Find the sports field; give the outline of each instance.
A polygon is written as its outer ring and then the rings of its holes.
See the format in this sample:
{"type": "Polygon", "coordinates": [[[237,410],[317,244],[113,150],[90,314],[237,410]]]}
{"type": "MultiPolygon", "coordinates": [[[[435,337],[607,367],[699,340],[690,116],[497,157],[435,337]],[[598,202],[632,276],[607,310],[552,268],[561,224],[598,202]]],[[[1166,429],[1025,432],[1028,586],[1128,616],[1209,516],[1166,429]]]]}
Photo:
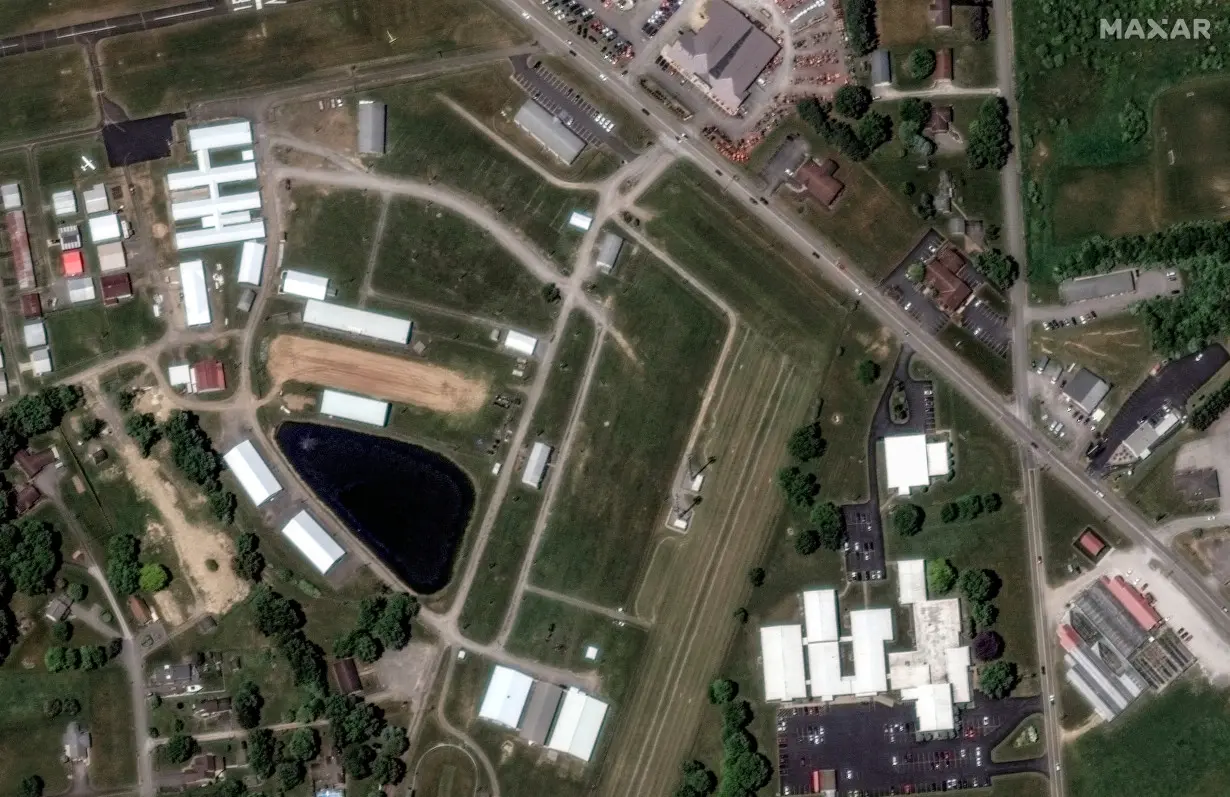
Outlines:
{"type": "Polygon", "coordinates": [[[367,268],[382,203],[379,195],[359,191],[327,190],[302,185],[293,189],[291,197],[290,220],[285,257],[282,264],[285,268],[300,270],[330,278],[330,287],[337,290],[336,302],[357,303],[367,268]]]}
{"type": "Polygon", "coordinates": [[[467,220],[430,205],[411,200],[396,200],[390,207],[373,277],[372,288],[379,292],[496,319],[533,332],[547,331],[551,325],[555,307],[543,297],[543,285],[506,251],[487,233],[467,220]]]}
{"type": "Polygon", "coordinates": [[[1185,86],[1170,90],[1158,98],[1153,113],[1156,127],[1154,163],[1159,179],[1159,192],[1166,221],[1171,222],[1208,218],[1225,218],[1230,215],[1230,81],[1223,80],[1185,86]]]}
{"type": "Polygon", "coordinates": [[[67,47],[0,59],[0,118],[0,144],[41,138],[57,133],[88,128],[95,120],[96,114],[84,50],[77,47],[67,47]]]}
{"type": "Polygon", "coordinates": [[[652,538],[663,533],[671,482],[725,332],[723,322],[707,301],[690,292],[649,255],[624,260],[613,300],[615,326],[631,346],[633,352],[624,351],[610,335],[600,357],[567,473],[554,476],[567,479],[552,511],[551,521],[536,558],[533,583],[615,607],[629,600],[652,538]]]}
{"type": "Polygon", "coordinates": [[[257,13],[220,17],[183,26],[123,35],[105,41],[99,49],[109,96],[135,116],[180,109],[194,101],[289,83],[316,73],[378,59],[412,60],[496,48],[524,40],[521,30],[483,0],[435,0],[431,2],[400,2],[396,0],[326,0],[308,5],[269,9],[257,13]]]}

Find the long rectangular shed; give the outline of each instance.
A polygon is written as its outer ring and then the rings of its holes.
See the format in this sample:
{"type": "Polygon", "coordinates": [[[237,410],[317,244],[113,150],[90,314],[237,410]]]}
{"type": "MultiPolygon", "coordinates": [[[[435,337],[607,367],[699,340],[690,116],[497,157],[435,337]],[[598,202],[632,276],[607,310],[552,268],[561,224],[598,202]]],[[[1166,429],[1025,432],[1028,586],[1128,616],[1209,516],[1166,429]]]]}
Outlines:
{"type": "Polygon", "coordinates": [[[234,474],[244,491],[256,506],[260,506],[271,497],[282,490],[282,486],[278,481],[267,464],[249,440],[244,440],[225,454],[223,458],[226,465],[234,474]]]}
{"type": "Polygon", "coordinates": [[[329,278],[291,269],[283,270],[280,286],[280,293],[309,299],[324,300],[328,294],[329,278]]]}
{"type": "Polygon", "coordinates": [[[189,146],[192,152],[204,150],[221,149],[251,145],[253,140],[251,123],[247,120],[189,128],[189,146]]]}
{"type": "Polygon", "coordinates": [[[589,761],[591,757],[608,708],[607,704],[575,688],[568,689],[547,743],[548,748],[569,754],[584,761],[589,761]]]}
{"type": "Polygon", "coordinates": [[[370,337],[395,343],[404,344],[409,341],[413,323],[408,319],[402,319],[342,305],[316,300],[310,300],[306,303],[303,315],[304,323],[353,334],[370,337]]]}
{"type": "Polygon", "coordinates": [[[384,154],[386,150],[387,108],[385,103],[369,100],[360,100],[358,106],[358,150],[360,154],[384,154]]]}
{"type": "Polygon", "coordinates": [[[514,117],[514,123],[565,164],[571,164],[585,148],[585,142],[565,126],[563,122],[533,100],[527,100],[514,117]]]}
{"type": "Polygon", "coordinates": [[[344,556],[345,552],[319,523],[305,509],[296,514],[280,531],[291,543],[322,575],[328,572],[334,564],[344,556]]]}
{"type": "Polygon", "coordinates": [[[520,728],[522,715],[534,680],[528,675],[504,666],[496,665],[493,670],[488,686],[479,709],[479,717],[513,729],[520,728]]]}
{"type": "Polygon", "coordinates": [[[335,390],[326,389],[322,391],[320,406],[320,414],[383,427],[387,424],[390,408],[390,403],[366,397],[335,390]]]}
{"type": "Polygon", "coordinates": [[[211,322],[211,312],[205,277],[203,261],[195,260],[179,264],[181,287],[184,299],[185,325],[189,327],[207,325],[211,322]]]}
{"type": "Polygon", "coordinates": [[[551,446],[541,442],[535,442],[532,448],[523,471],[521,480],[523,484],[530,487],[539,488],[543,481],[550,456],[553,450],[551,446]]]}
{"type": "Polygon", "coordinates": [[[262,279],[262,270],[266,247],[263,242],[255,241],[245,241],[241,250],[238,272],[238,282],[256,286],[260,286],[262,279]]]}

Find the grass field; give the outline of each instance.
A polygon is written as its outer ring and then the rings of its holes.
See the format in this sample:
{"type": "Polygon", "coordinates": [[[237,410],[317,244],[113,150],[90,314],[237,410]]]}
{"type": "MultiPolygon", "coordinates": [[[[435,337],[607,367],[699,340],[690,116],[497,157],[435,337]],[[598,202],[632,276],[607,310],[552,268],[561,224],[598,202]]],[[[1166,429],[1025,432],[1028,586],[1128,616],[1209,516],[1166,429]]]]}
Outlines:
{"type": "Polygon", "coordinates": [[[1001,356],[992,351],[966,329],[955,323],[950,323],[939,332],[937,338],[983,375],[993,387],[1003,394],[1008,395],[1013,391],[1011,363],[1007,356],[1001,356]]]}
{"type": "MultiPolygon", "coordinates": [[[[911,81],[903,67],[905,57],[916,47],[928,47],[935,50],[946,47],[954,49],[953,84],[960,86],[977,87],[995,85],[995,33],[982,41],[976,41],[970,33],[970,18],[973,8],[953,6],[953,26],[946,30],[936,29],[932,24],[927,4],[921,4],[907,0],[881,0],[877,5],[877,27],[881,45],[893,52],[895,62],[899,57],[901,66],[894,65],[895,83],[900,86],[918,85],[920,81],[911,81]]],[[[930,78],[925,83],[934,82],[930,78]]]]}
{"type": "Polygon", "coordinates": [[[550,328],[555,309],[543,296],[541,283],[487,233],[464,218],[412,200],[398,200],[391,205],[373,276],[373,288],[380,292],[498,319],[531,331],[542,332],[550,328]]]}
{"type": "Polygon", "coordinates": [[[550,256],[566,263],[582,234],[566,225],[572,210],[592,211],[596,200],[591,192],[571,192],[545,184],[533,170],[499,147],[434,95],[457,93],[462,96],[476,84],[483,86],[504,67],[489,67],[456,76],[385,89],[377,92],[388,104],[388,154],[375,164],[377,169],[388,173],[436,180],[474,196],[494,209],[508,225],[516,227],[550,256]]]}
{"type": "Polygon", "coordinates": [[[96,116],[84,51],[77,47],[67,47],[0,59],[0,85],[6,88],[0,95],[0,143],[37,139],[58,133],[88,128],[96,116]]]}
{"type": "Polygon", "coordinates": [[[1042,492],[1041,502],[1045,520],[1046,573],[1049,584],[1056,585],[1072,577],[1075,573],[1071,568],[1079,567],[1083,570],[1092,566],[1092,562],[1074,547],[1073,542],[1087,528],[1093,528],[1095,532],[1115,548],[1127,547],[1128,543],[1116,530],[1102,522],[1100,517],[1049,474],[1044,474],[1041,482],[1042,492]]]}
{"type": "Polygon", "coordinates": [[[330,287],[337,290],[337,302],[357,303],[366,271],[382,202],[379,195],[357,191],[324,191],[308,186],[300,186],[293,189],[290,227],[283,264],[285,268],[300,270],[330,278],[330,287]]]}
{"type": "Polygon", "coordinates": [[[646,636],[642,630],[532,592],[527,592],[522,599],[508,644],[510,651],[553,665],[579,672],[597,671],[601,684],[601,694],[610,698],[618,707],[632,684],[646,636]],[[597,647],[599,652],[596,661],[588,661],[584,656],[587,646],[597,647]]]}
{"type": "Polygon", "coordinates": [[[139,297],[107,308],[100,303],[50,313],[45,318],[54,369],[51,379],[62,376],[64,372],[89,363],[101,356],[138,347],[158,340],[165,330],[165,323],[154,317],[148,305],[139,297]]]}
{"type": "Polygon", "coordinates": [[[802,361],[821,369],[830,352],[827,343],[836,337],[846,305],[820,277],[816,268],[785,246],[726,196],[692,164],[673,166],[640,202],[656,213],[645,229],[674,259],[736,309],[750,325],[775,345],[802,361]]]}
{"type": "Polygon", "coordinates": [[[1139,318],[1130,314],[1096,319],[1088,324],[1045,331],[1038,324],[1030,328],[1031,354],[1034,358],[1044,356],[1057,357],[1065,364],[1078,363],[1088,368],[1116,387],[1125,389],[1124,398],[1139,385],[1155,362],[1147,329],[1139,318]]]}
{"type": "Polygon", "coordinates": [[[1230,192],[1230,102],[1227,81],[1215,81],[1186,86],[1163,93],[1157,100],[1154,110],[1157,138],[1154,161],[1157,171],[1160,203],[1169,222],[1215,217],[1226,218],[1230,192]]]}
{"type": "Polygon", "coordinates": [[[1030,773],[993,777],[990,797],[1045,797],[1051,793],[1048,780],[1043,776],[1030,773]]]}
{"type": "Polygon", "coordinates": [[[1147,517],[1159,522],[1168,517],[1198,514],[1215,510],[1218,504],[1216,499],[1192,504],[1176,489],[1173,478],[1178,454],[1183,444],[1192,440],[1199,435],[1187,427],[1168,440],[1147,459],[1134,467],[1131,476],[1120,475],[1112,482],[1117,490],[1135,504],[1147,517]]]}
{"type": "Polygon", "coordinates": [[[670,484],[721,341],[724,324],[707,302],[691,293],[650,256],[640,255],[623,260],[614,299],[614,323],[635,351],[635,362],[609,338],[604,347],[581,421],[581,427],[568,472],[554,478],[566,478],[535,565],[534,580],[541,585],[616,606],[627,600],[642,566],[648,543],[658,532],[658,524],[664,522],[670,484]],[[612,469],[614,463],[637,463],[637,467],[612,469]]]}
{"type": "Polygon", "coordinates": [[[1226,691],[1190,680],[1171,687],[1164,693],[1141,700],[1113,724],[1099,727],[1083,735],[1067,748],[1066,761],[1070,794],[1074,797],[1108,797],[1125,794],[1146,797],[1180,794],[1190,797],[1213,797],[1224,794],[1226,781],[1230,776],[1230,761],[1224,752],[1230,740],[1230,705],[1226,691]]]}
{"type": "Polygon", "coordinates": [[[290,83],[314,73],[379,59],[427,59],[446,53],[465,53],[500,47],[525,40],[519,29],[482,0],[448,0],[401,2],[394,0],[329,0],[306,8],[267,9],[260,14],[227,16],[173,28],[122,35],[105,41],[99,50],[109,96],[134,116],[181,109],[188,103],[217,96],[290,83]]]}
{"type": "Polygon", "coordinates": [[[1046,754],[1043,717],[1039,713],[1022,721],[1015,731],[991,751],[992,762],[1003,762],[1029,760],[1041,757],[1046,754]],[[1035,741],[1030,741],[1030,734],[1035,735],[1035,741]]]}

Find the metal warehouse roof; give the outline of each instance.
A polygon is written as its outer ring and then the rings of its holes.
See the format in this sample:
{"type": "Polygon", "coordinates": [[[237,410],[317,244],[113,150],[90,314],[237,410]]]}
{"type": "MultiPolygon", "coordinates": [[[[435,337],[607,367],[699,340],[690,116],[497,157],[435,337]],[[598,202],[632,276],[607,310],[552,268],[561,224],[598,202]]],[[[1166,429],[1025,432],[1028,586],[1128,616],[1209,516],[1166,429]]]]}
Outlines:
{"type": "Polygon", "coordinates": [[[249,440],[244,440],[225,454],[223,459],[253,503],[259,506],[283,488],[266,463],[249,440]]]}
{"type": "Polygon", "coordinates": [[[565,694],[564,689],[557,685],[542,681],[535,681],[531,690],[528,704],[522,716],[521,737],[533,744],[545,744],[565,694]]]}
{"type": "Polygon", "coordinates": [[[507,331],[503,345],[505,348],[523,355],[529,357],[533,355],[537,344],[537,339],[531,336],[512,330],[507,331]]]}
{"type": "Polygon", "coordinates": [[[179,264],[179,268],[184,302],[185,322],[187,327],[206,325],[211,322],[211,314],[203,263],[199,260],[179,264]]]}
{"type": "Polygon", "coordinates": [[[356,421],[382,427],[387,424],[390,407],[388,402],[334,390],[327,389],[322,392],[320,407],[320,414],[356,421]]]}
{"type": "Polygon", "coordinates": [[[243,245],[240,257],[238,273],[238,282],[258,286],[262,283],[262,270],[265,252],[265,243],[256,241],[246,241],[243,245]]]}
{"type": "Polygon", "coordinates": [[[360,154],[384,154],[386,150],[387,106],[383,103],[370,100],[360,100],[358,106],[358,150],[360,154]]]}
{"type": "Polygon", "coordinates": [[[109,212],[89,217],[88,224],[90,239],[93,243],[98,244],[121,239],[122,235],[118,214],[109,212]]]}
{"type": "Polygon", "coordinates": [[[41,376],[53,371],[51,355],[49,349],[45,347],[30,351],[33,374],[36,376],[41,376]]]}
{"type": "Polygon", "coordinates": [[[529,99],[519,110],[512,121],[565,164],[571,164],[585,148],[585,142],[568,128],[557,118],[535,101],[529,99]]]}
{"type": "Polygon", "coordinates": [[[27,348],[32,348],[45,345],[47,341],[46,329],[42,320],[27,322],[23,327],[23,336],[24,342],[27,348]]]}
{"type": "Polygon", "coordinates": [[[280,531],[309,561],[321,574],[325,573],[340,559],[344,556],[345,552],[328,533],[305,509],[296,514],[280,531]]]}
{"type": "Polygon", "coordinates": [[[127,264],[122,242],[116,241],[98,246],[96,250],[99,261],[101,272],[106,273],[125,270],[127,264]]]}
{"type": "Polygon", "coordinates": [[[779,701],[803,698],[807,696],[806,680],[805,676],[801,625],[763,626],[760,631],[765,700],[779,701]]]}
{"type": "Polygon", "coordinates": [[[85,206],[85,212],[88,214],[107,212],[110,208],[105,187],[101,182],[82,192],[82,196],[85,206]]]}
{"type": "Polygon", "coordinates": [[[606,231],[599,244],[596,260],[596,267],[605,273],[610,273],[613,269],[622,250],[624,243],[624,239],[612,231],[606,231]]]}
{"type": "Polygon", "coordinates": [[[177,249],[182,250],[201,248],[242,242],[267,237],[264,219],[250,222],[215,228],[206,228],[177,232],[175,240],[177,249]]]}
{"type": "Polygon", "coordinates": [[[524,485],[536,488],[541,486],[545,473],[549,458],[553,450],[551,446],[541,442],[535,442],[532,448],[523,471],[521,480],[524,485]]]}
{"type": "Polygon", "coordinates": [[[172,205],[172,214],[174,221],[178,222],[244,211],[257,210],[261,208],[261,198],[258,192],[238,194],[181,202],[172,205]]]}
{"type": "Polygon", "coordinates": [[[329,278],[295,270],[288,269],[283,271],[280,287],[281,293],[297,296],[309,299],[324,300],[327,295],[329,278]]]}
{"type": "Polygon", "coordinates": [[[251,145],[253,141],[251,123],[246,121],[241,121],[190,128],[188,132],[190,149],[194,152],[202,150],[230,148],[251,145]]]}
{"type": "Polygon", "coordinates": [[[21,188],[19,184],[15,183],[0,185],[0,201],[2,201],[4,210],[14,210],[20,208],[22,204],[21,188]]]}
{"type": "Polygon", "coordinates": [[[77,199],[74,191],[70,189],[55,192],[52,197],[55,215],[62,217],[77,215],[77,199]]]}
{"type": "Polygon", "coordinates": [[[534,681],[531,677],[520,672],[497,664],[493,670],[491,678],[479,709],[479,717],[515,729],[520,726],[522,714],[534,681]]]}
{"type": "Polygon", "coordinates": [[[409,342],[413,323],[408,319],[402,319],[346,306],[315,300],[310,300],[306,303],[303,315],[304,323],[402,344],[409,342]]]}
{"type": "Polygon", "coordinates": [[[607,704],[588,695],[576,688],[569,688],[547,743],[547,748],[567,753],[587,762],[592,755],[603,722],[608,709],[607,704]]]}
{"type": "Polygon", "coordinates": [[[803,596],[806,637],[809,643],[837,641],[839,637],[839,629],[836,593],[834,589],[804,591],[803,596]]]}
{"type": "Polygon", "coordinates": [[[88,276],[84,276],[66,280],[66,286],[70,303],[75,304],[91,301],[96,298],[96,289],[92,278],[88,276]]]}
{"type": "MultiPolygon", "coordinates": [[[[221,184],[236,182],[253,181],[257,179],[257,169],[254,162],[244,162],[211,168],[207,161],[201,168],[167,174],[168,189],[173,192],[190,188],[207,187],[214,189],[221,184]]],[[[198,166],[202,165],[199,158],[198,166]]]]}
{"type": "Polygon", "coordinates": [[[906,496],[913,487],[927,486],[930,482],[925,435],[920,434],[890,436],[883,438],[887,489],[906,496]]]}

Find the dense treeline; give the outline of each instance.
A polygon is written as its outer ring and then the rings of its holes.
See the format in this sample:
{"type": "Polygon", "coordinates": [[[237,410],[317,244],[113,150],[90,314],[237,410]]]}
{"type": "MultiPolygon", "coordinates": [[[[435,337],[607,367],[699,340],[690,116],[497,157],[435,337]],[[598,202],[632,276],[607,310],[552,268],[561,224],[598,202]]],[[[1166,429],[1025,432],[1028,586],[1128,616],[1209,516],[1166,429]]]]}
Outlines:
{"type": "Polygon", "coordinates": [[[892,139],[893,125],[891,118],[875,111],[867,111],[853,101],[842,104],[854,111],[862,110],[854,126],[841,119],[834,118],[831,113],[831,106],[814,98],[808,98],[798,103],[797,110],[801,118],[829,144],[850,159],[857,162],[865,160],[876,150],[892,139]]]}
{"type": "Polygon", "coordinates": [[[386,649],[401,650],[410,641],[412,620],[418,615],[420,607],[416,598],[405,593],[397,593],[389,596],[381,595],[361,599],[358,618],[355,629],[334,640],[333,654],[340,658],[354,656],[366,663],[372,663],[379,659],[386,649]]]}
{"type": "Polygon", "coordinates": [[[847,38],[850,49],[855,56],[865,55],[875,50],[879,43],[876,25],[877,8],[874,0],[842,0],[847,38]]]}
{"type": "Polygon", "coordinates": [[[1060,264],[1056,272],[1060,279],[1101,273],[1128,266],[1149,266],[1180,261],[1207,255],[1230,263],[1230,222],[1199,221],[1175,225],[1157,233],[1109,238],[1097,236],[1086,239],[1077,252],[1060,264]]]}
{"type": "Polygon", "coordinates": [[[198,415],[188,411],[174,410],[164,425],[159,426],[153,415],[148,413],[130,413],[125,422],[125,431],[137,444],[142,456],[149,456],[156,444],[164,438],[169,441],[173,463],[188,479],[204,489],[211,511],[220,522],[228,525],[233,522],[237,501],[233,493],[223,488],[219,478],[224,466],[222,458],[214,448],[208,434],[201,428],[198,415]]]}
{"type": "Polygon", "coordinates": [[[1193,411],[1189,419],[1191,426],[1199,431],[1206,431],[1228,407],[1230,409],[1230,383],[1226,383],[1202,401],[1198,407],[1193,411]]]}

